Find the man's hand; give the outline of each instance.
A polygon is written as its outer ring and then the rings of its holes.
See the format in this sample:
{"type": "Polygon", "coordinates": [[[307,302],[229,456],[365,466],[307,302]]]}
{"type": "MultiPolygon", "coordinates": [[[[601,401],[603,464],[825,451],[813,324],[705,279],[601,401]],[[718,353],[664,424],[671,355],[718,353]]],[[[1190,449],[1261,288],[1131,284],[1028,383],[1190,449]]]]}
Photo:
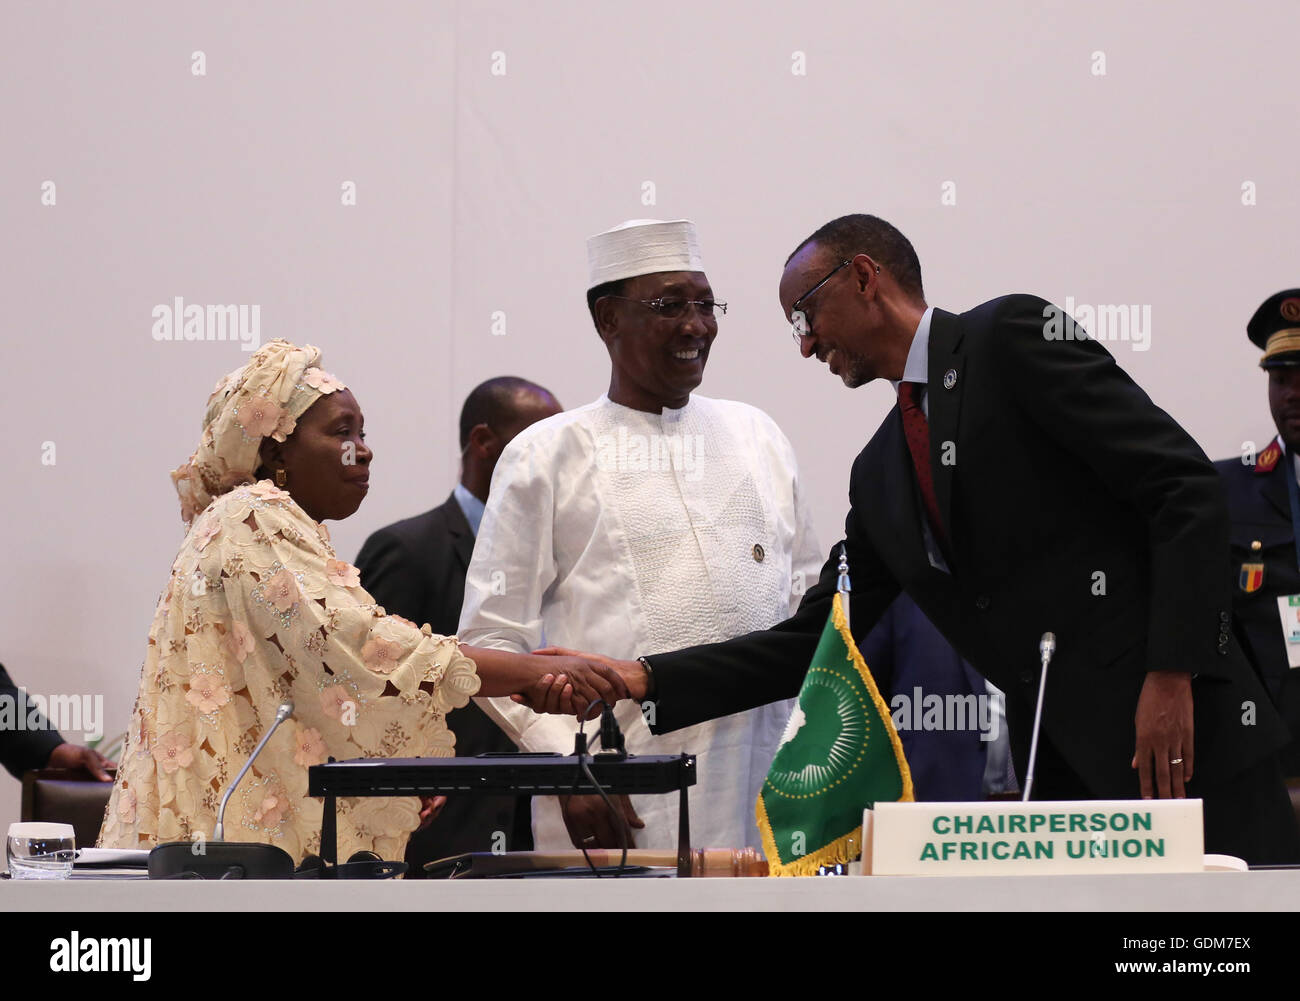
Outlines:
{"type": "Polygon", "coordinates": [[[109,772],[117,767],[103,755],[92,749],[65,742],[52,751],[46,767],[56,769],[86,770],[96,779],[103,782],[113,782],[113,776],[109,772]]]}
{"type": "Polygon", "coordinates": [[[604,665],[617,673],[622,679],[628,691],[627,697],[638,701],[645,698],[647,693],[647,678],[644,666],[637,660],[620,660],[598,654],[576,651],[561,647],[546,647],[533,652],[539,655],[558,657],[577,657],[589,662],[604,665]]]}
{"type": "Polygon", "coordinates": [[[1139,697],[1136,715],[1136,752],[1131,765],[1139,771],[1142,798],[1152,798],[1154,773],[1157,798],[1185,798],[1184,784],[1192,778],[1194,761],[1193,702],[1190,674],[1186,672],[1164,671],[1151,671],[1147,675],[1139,697]]]}
{"type": "Polygon", "coordinates": [[[629,697],[628,687],[619,672],[599,658],[565,655],[553,657],[547,665],[547,673],[542,675],[533,686],[524,692],[511,696],[512,700],[541,713],[570,714],[589,719],[599,715],[598,701],[613,707],[619,700],[629,697]]]}
{"type": "MultiPolygon", "coordinates": [[[[596,848],[619,849],[623,847],[622,826],[617,817],[612,814],[599,795],[559,796],[563,816],[570,838],[575,847],[590,849],[596,848]]],[[[646,826],[636,812],[629,798],[625,795],[613,795],[611,800],[631,828],[642,829],[646,826]]],[[[627,841],[628,847],[634,847],[630,833],[627,841]]]]}
{"type": "Polygon", "coordinates": [[[419,815],[420,822],[416,830],[425,830],[438,815],[446,804],[447,800],[446,796],[439,795],[431,797],[420,797],[421,807],[419,815]]]}

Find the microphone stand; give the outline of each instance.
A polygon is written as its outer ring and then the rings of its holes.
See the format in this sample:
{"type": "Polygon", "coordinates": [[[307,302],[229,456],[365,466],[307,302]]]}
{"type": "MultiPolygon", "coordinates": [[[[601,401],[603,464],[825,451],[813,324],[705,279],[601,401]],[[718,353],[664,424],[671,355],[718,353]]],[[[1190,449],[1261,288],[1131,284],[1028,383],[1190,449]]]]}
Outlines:
{"type": "Polygon", "coordinates": [[[1038,742],[1041,725],[1041,718],[1044,700],[1048,666],[1055,652],[1056,644],[1055,634],[1049,631],[1043,634],[1039,647],[1041,662],[1040,686],[1037,701],[1031,741],[1031,747],[1025,785],[1022,796],[1022,802],[1029,801],[1035,771],[1038,742]]]}
{"type": "Polygon", "coordinates": [[[231,795],[280,724],[292,716],[294,709],[293,701],[287,700],[279,706],[274,721],[228,788],[222,799],[212,839],[208,841],[179,841],[160,844],[149,853],[148,870],[150,879],[195,878],[233,878],[284,879],[293,878],[293,859],[282,849],[271,844],[224,841],[224,814],[231,795]]]}
{"type": "Polygon", "coordinates": [[[264,747],[281,723],[293,715],[294,707],[292,701],[288,700],[280,705],[275,719],[224,794],[220,804],[217,821],[214,828],[212,841],[224,841],[224,815],[229,799],[240,782],[264,747]]]}

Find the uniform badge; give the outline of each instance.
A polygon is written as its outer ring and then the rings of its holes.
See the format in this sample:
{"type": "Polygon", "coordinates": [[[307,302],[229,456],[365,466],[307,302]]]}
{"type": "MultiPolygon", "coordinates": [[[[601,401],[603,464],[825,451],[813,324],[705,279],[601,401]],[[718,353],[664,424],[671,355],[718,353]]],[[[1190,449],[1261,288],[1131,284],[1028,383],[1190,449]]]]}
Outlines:
{"type": "Polygon", "coordinates": [[[1242,563],[1239,579],[1239,588],[1246,593],[1252,593],[1258,591],[1262,586],[1264,578],[1265,567],[1264,563],[1242,563]]]}
{"type": "Polygon", "coordinates": [[[1257,456],[1255,468],[1256,473],[1270,473],[1275,468],[1282,454],[1280,447],[1275,439],[1257,456]]]}
{"type": "Polygon", "coordinates": [[[1280,306],[1280,313],[1283,318],[1289,322],[1295,322],[1300,320],[1300,298],[1293,297],[1283,300],[1280,306]]]}
{"type": "Polygon", "coordinates": [[[948,369],[943,378],[943,385],[946,390],[952,390],[956,384],[958,376],[955,369],[948,369]]]}

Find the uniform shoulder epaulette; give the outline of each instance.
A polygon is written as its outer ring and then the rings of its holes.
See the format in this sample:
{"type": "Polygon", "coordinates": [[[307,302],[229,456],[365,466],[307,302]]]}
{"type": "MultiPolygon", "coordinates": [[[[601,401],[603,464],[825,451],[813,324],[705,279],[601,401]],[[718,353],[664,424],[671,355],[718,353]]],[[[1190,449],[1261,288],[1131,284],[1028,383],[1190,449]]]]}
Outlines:
{"type": "Polygon", "coordinates": [[[1278,441],[1274,440],[1258,455],[1255,467],[1256,474],[1271,473],[1276,466],[1282,454],[1278,441]]]}

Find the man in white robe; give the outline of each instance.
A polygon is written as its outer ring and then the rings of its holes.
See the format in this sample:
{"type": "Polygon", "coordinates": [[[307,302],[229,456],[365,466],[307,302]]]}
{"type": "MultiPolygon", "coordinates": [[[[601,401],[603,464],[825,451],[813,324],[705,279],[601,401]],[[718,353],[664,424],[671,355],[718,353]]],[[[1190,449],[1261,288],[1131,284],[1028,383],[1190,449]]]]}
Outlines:
{"type": "MultiPolygon", "coordinates": [[[[771,418],[753,406],[694,395],[726,304],[716,303],[703,270],[693,223],[639,220],[589,239],[589,310],[612,361],[609,391],[595,402],[541,421],[520,433],[500,456],[467,578],[458,637],[471,645],[526,652],[545,645],[600,650],[610,656],[633,658],[638,650],[680,648],[768,627],[791,614],[821,565],[792,447],[771,418]]],[[[644,716],[654,705],[625,701],[616,708],[630,754],[696,754],[698,783],[690,791],[692,842],[699,847],[761,848],[753,805],[790,715],[790,700],[661,736],[651,735],[644,716]]],[[[620,825],[598,796],[533,797],[536,848],[620,847],[620,825]]],[[[574,722],[540,715],[505,698],[478,701],[522,750],[573,753],[574,722]]],[[[634,847],[673,849],[677,838],[677,796],[615,798],[633,828],[634,847]]]]}

